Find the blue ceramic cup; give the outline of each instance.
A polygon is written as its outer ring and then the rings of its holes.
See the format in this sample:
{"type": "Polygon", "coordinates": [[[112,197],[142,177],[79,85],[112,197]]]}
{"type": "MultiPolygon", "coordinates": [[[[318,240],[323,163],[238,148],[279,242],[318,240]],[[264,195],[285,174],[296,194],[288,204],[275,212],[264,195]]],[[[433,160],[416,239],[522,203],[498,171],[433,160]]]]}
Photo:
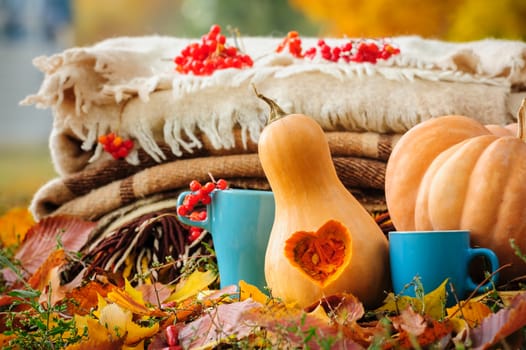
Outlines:
{"type": "Polygon", "coordinates": [[[468,293],[474,291],[478,286],[469,275],[470,263],[475,257],[482,257],[489,262],[490,270],[487,272],[494,273],[489,281],[478,289],[481,292],[491,288],[492,284],[497,282],[498,275],[496,271],[499,267],[498,258],[492,250],[485,248],[470,248],[470,232],[466,230],[444,230],[442,231],[397,231],[389,232],[389,242],[391,277],[395,294],[415,296],[415,288],[408,286],[418,276],[426,293],[430,292],[436,288],[447,278],[449,282],[447,288],[448,296],[446,304],[450,306],[455,304],[454,292],[459,300],[465,299],[468,293]],[[450,289],[449,283],[452,283],[454,290],[450,289]]]}
{"type": "MultiPolygon", "coordinates": [[[[186,217],[178,216],[179,220],[188,225],[200,227],[211,233],[220,277],[220,284],[222,288],[231,285],[237,285],[242,280],[256,286],[263,292],[266,285],[264,270],[264,263],[266,250],[274,219],[275,206],[273,193],[269,191],[264,191],[244,189],[227,189],[212,192],[210,204],[206,206],[207,214],[207,219],[203,221],[193,221],[186,217]]],[[[180,194],[177,201],[180,206],[186,195],[191,193],[187,191],[180,194]]]]}

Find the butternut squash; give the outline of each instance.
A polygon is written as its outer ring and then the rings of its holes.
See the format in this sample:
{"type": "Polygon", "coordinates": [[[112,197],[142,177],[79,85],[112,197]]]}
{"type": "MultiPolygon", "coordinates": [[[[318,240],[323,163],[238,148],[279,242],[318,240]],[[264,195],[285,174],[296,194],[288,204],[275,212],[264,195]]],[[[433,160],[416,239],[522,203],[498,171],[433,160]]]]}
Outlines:
{"type": "Polygon", "coordinates": [[[306,307],[324,296],[345,292],[354,294],[367,306],[377,305],[382,300],[389,285],[388,248],[387,239],[372,217],[342,183],[338,178],[324,131],[313,118],[299,114],[286,115],[273,101],[255,92],[271,106],[271,116],[268,125],[263,129],[258,142],[259,159],[274,194],[276,213],[265,257],[265,277],[272,296],[306,307]]]}

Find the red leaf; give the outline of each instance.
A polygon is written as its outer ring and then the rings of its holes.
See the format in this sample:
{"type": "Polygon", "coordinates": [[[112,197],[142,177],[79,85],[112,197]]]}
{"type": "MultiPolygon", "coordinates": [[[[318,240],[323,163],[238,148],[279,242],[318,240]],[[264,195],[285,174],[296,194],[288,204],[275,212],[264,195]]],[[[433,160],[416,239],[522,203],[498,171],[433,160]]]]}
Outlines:
{"type": "MultiPolygon", "coordinates": [[[[87,241],[90,233],[97,223],[82,220],[78,217],[61,215],[42,219],[40,222],[30,228],[20,248],[14,258],[20,261],[23,269],[30,275],[35,273],[53,251],[57,249],[58,242],[60,241],[66,251],[79,251],[87,241]]],[[[14,274],[4,273],[5,278],[9,282],[14,282],[14,274]]]]}
{"type": "Polygon", "coordinates": [[[244,315],[246,311],[255,308],[260,308],[261,304],[255,302],[249,299],[231,304],[221,304],[194,321],[188,324],[180,330],[179,339],[184,348],[205,347],[209,347],[214,346],[234,335],[240,339],[250,334],[254,329],[256,324],[249,321],[244,315]]]}
{"type": "Polygon", "coordinates": [[[166,300],[170,296],[171,290],[167,286],[160,283],[154,283],[152,284],[143,284],[136,287],[136,291],[137,290],[142,293],[144,301],[150,304],[155,305],[166,300]]]}

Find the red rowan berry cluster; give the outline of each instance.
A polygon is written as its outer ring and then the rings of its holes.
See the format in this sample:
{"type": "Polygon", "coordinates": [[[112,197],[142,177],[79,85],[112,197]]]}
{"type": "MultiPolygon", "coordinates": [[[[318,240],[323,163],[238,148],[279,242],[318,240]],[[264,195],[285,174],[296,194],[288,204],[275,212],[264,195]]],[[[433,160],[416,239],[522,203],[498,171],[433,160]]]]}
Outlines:
{"type": "Polygon", "coordinates": [[[350,40],[342,44],[335,46],[328,45],[326,41],[322,39],[318,40],[317,45],[302,52],[302,42],[297,32],[291,31],[281,43],[277,47],[276,52],[281,52],[287,49],[290,54],[298,58],[308,58],[312,59],[319,57],[325,60],[333,62],[343,61],[348,63],[351,62],[363,63],[364,62],[375,63],[379,60],[386,60],[392,56],[400,53],[400,49],[386,42],[381,43],[370,40],[350,40]]]}
{"type": "MultiPolygon", "coordinates": [[[[184,197],[182,205],[178,206],[177,211],[179,215],[188,217],[191,221],[203,221],[207,219],[207,214],[206,210],[194,210],[199,205],[206,205],[211,203],[211,193],[215,190],[224,190],[228,188],[228,184],[226,180],[220,179],[216,182],[210,181],[203,185],[198,180],[192,180],[189,185],[191,193],[188,194],[184,197]]],[[[195,241],[202,234],[203,228],[193,226],[190,227],[189,240],[191,242],[195,241]]]]}
{"type": "Polygon", "coordinates": [[[278,46],[276,50],[279,53],[287,49],[292,56],[300,58],[303,57],[302,48],[302,42],[297,31],[290,31],[284,39],[278,46]]]}
{"type": "Polygon", "coordinates": [[[134,145],[133,140],[129,139],[123,139],[119,136],[112,132],[105,135],[101,135],[98,139],[98,142],[102,145],[104,150],[112,155],[114,159],[121,159],[126,157],[132,149],[134,145]]]}
{"type": "Polygon", "coordinates": [[[191,43],[182,50],[179,55],[174,58],[177,72],[185,74],[193,73],[194,75],[203,76],[210,75],[217,70],[229,68],[234,68],[239,69],[253,66],[253,62],[250,56],[242,53],[235,47],[226,45],[226,37],[221,34],[221,27],[218,25],[213,25],[207,34],[203,35],[200,42],[191,43]]]}

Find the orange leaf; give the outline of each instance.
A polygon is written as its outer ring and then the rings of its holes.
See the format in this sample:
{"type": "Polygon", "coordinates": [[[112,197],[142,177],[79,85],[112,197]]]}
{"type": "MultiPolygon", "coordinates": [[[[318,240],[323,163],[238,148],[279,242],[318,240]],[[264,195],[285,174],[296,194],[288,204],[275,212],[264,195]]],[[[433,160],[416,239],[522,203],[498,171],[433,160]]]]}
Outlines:
{"type": "Polygon", "coordinates": [[[472,328],[480,324],[483,319],[492,313],[491,309],[486,305],[479,301],[469,300],[467,302],[463,302],[447,309],[447,315],[450,316],[451,315],[450,319],[453,323],[457,332],[461,330],[463,322],[458,322],[464,320],[470,328],[472,328]]]}
{"type": "Polygon", "coordinates": [[[42,291],[48,284],[51,278],[50,273],[51,270],[56,267],[63,266],[67,262],[66,257],[66,252],[62,249],[58,249],[51,253],[39,268],[35,272],[28,281],[29,285],[34,289],[42,291]]]}
{"type": "Polygon", "coordinates": [[[0,333],[0,348],[4,348],[8,346],[10,341],[16,337],[13,333],[13,335],[6,335],[2,333],[0,333]]]}
{"type": "Polygon", "coordinates": [[[85,315],[90,313],[91,309],[96,307],[98,303],[98,296],[106,297],[109,292],[116,288],[115,286],[109,283],[101,283],[95,280],[93,280],[88,282],[84,285],[76,288],[66,293],[65,300],[74,300],[74,303],[67,301],[66,302],[68,306],[68,313],[70,314],[85,315]]]}

